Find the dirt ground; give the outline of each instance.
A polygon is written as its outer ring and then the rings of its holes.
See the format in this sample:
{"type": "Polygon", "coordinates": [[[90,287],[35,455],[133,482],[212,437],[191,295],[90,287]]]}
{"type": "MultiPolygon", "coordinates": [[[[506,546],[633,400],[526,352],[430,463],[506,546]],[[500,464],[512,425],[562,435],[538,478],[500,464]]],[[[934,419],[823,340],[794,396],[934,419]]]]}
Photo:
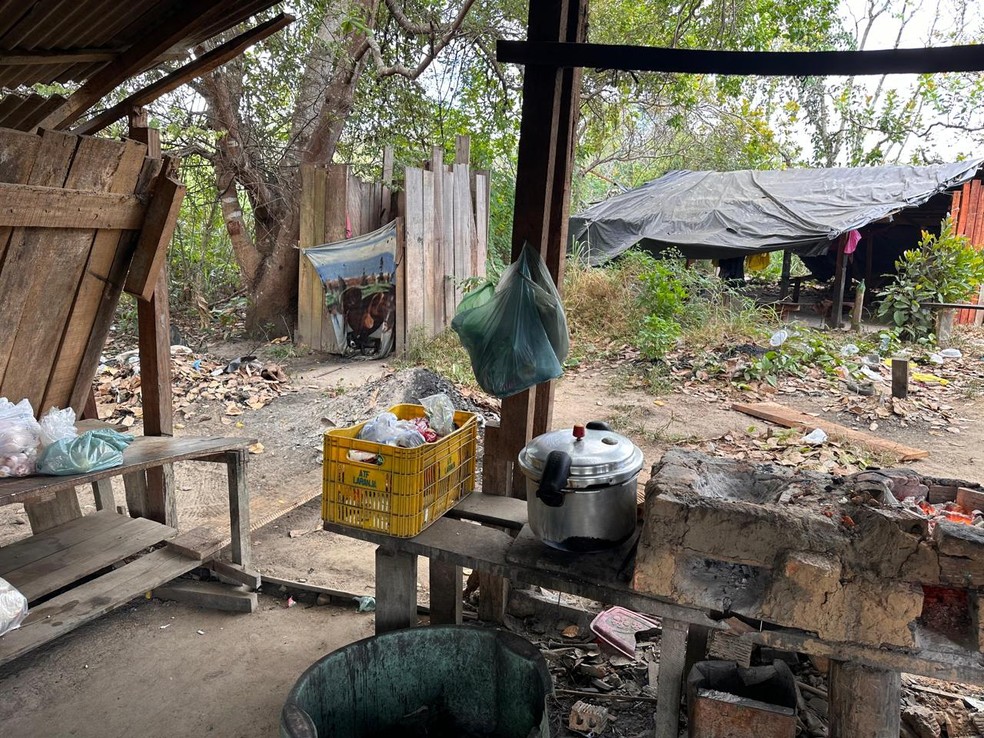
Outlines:
{"type": "MultiPolygon", "coordinates": [[[[326,652],[372,633],[373,618],[349,608],[297,606],[287,609],[282,599],[262,594],[260,611],[251,615],[228,615],[155,600],[139,600],[0,670],[0,720],[4,736],[211,735],[253,737],[273,735],[285,694],[303,670],[326,652]]],[[[263,574],[359,594],[373,592],[373,546],[320,530],[321,444],[323,430],[371,416],[390,404],[385,394],[366,394],[361,388],[392,370],[385,362],[346,362],[310,355],[285,362],[291,377],[291,391],[262,408],[225,420],[222,406],[197,405],[193,416],[179,419],[178,435],[236,435],[260,439],[262,452],[251,456],[248,478],[252,500],[296,508],[254,534],[254,565],[263,574]]],[[[613,387],[611,373],[602,365],[558,381],[553,427],[606,419],[641,446],[647,459],[641,483],[668,444],[682,439],[711,438],[765,424],[730,410],[730,399],[711,400],[677,391],[657,398],[638,389],[613,387]]],[[[918,471],[977,480],[984,441],[981,402],[972,399],[959,407],[961,432],[928,435],[925,427],[886,428],[881,434],[904,443],[931,448],[930,458],[911,465],[918,471]]],[[[224,468],[188,463],[176,468],[180,528],[185,529],[226,516],[224,468]]],[[[21,506],[0,508],[0,545],[30,533],[21,506]]],[[[822,399],[789,394],[779,400],[807,412],[822,413],[822,399]]],[[[229,360],[247,351],[249,347],[227,344],[210,347],[210,353],[229,360]]],[[[427,600],[426,566],[421,566],[420,600],[427,600]]],[[[93,509],[91,493],[80,494],[85,512],[93,509]]],[[[116,490],[118,505],[125,504],[122,488],[116,490]]]]}

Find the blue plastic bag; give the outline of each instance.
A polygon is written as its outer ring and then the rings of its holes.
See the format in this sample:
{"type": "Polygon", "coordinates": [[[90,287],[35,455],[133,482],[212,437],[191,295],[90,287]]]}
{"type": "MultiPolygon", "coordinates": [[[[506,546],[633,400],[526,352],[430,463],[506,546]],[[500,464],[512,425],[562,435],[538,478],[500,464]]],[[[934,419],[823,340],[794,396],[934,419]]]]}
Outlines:
{"type": "Polygon", "coordinates": [[[477,381],[484,390],[497,397],[507,397],[538,384],[561,376],[563,361],[569,350],[568,328],[560,296],[540,255],[527,244],[518,259],[503,274],[494,291],[487,285],[463,298],[451,326],[468,352],[477,381]]]}
{"type": "Polygon", "coordinates": [[[123,465],[123,451],[134,440],[132,435],[122,434],[109,429],[100,429],[86,432],[76,437],[63,439],[51,444],[44,449],[38,459],[37,470],[40,474],[55,475],[69,475],[86,473],[114,468],[123,465]]]}

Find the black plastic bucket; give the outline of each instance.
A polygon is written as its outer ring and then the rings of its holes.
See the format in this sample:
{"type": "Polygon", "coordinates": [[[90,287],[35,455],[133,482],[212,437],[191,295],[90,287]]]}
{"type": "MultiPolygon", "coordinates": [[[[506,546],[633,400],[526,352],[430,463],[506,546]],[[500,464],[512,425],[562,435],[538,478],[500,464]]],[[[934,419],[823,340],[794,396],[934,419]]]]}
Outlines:
{"type": "Polygon", "coordinates": [[[509,632],[466,626],[434,626],[395,631],[358,641],[325,656],[304,672],[291,691],[281,714],[281,738],[390,738],[416,738],[422,736],[465,738],[549,738],[546,698],[552,691],[552,682],[545,661],[535,645],[509,632]]]}

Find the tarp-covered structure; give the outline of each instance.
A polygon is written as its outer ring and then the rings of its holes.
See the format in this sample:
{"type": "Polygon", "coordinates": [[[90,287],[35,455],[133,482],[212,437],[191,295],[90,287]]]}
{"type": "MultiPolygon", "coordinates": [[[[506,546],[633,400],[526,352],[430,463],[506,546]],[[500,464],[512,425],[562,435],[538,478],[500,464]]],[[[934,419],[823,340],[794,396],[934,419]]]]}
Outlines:
{"type": "Polygon", "coordinates": [[[635,245],[655,253],[673,247],[689,258],[726,258],[789,248],[802,255],[819,255],[827,250],[830,242],[841,234],[922,204],[935,195],[973,179],[983,160],[938,165],[716,172],[675,171],[635,189],[592,206],[570,218],[569,236],[571,245],[579,244],[591,265],[600,265],[635,245]]]}

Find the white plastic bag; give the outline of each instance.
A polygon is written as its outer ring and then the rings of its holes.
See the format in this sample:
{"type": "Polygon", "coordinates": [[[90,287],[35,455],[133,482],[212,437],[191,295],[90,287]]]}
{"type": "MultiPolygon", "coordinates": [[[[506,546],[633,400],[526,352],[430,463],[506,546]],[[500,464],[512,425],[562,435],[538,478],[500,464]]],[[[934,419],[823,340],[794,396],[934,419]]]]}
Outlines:
{"type": "Polygon", "coordinates": [[[451,434],[454,430],[454,407],[449,397],[443,393],[439,393],[420,399],[420,404],[425,408],[431,428],[441,437],[451,434]]]}
{"type": "Polygon", "coordinates": [[[24,595],[4,579],[0,577],[0,636],[20,626],[28,613],[28,601],[24,595]]]}
{"type": "Polygon", "coordinates": [[[17,477],[27,476],[35,472],[37,451],[40,437],[40,427],[34,417],[34,412],[29,400],[25,399],[15,404],[4,398],[0,398],[0,478],[16,476],[17,477]]]}
{"type": "Polygon", "coordinates": [[[53,407],[40,419],[40,436],[41,444],[45,447],[61,440],[74,438],[78,435],[75,426],[76,418],[75,411],[71,408],[60,409],[53,407]]]}

